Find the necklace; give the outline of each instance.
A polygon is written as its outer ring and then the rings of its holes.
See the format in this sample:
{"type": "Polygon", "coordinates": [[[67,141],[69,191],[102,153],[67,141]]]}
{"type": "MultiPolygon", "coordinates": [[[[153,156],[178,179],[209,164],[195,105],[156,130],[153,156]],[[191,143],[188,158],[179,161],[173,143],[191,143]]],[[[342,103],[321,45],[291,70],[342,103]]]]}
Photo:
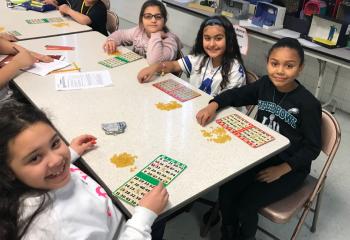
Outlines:
{"type": "MultiPolygon", "coordinates": [[[[276,89],[274,89],[273,97],[272,102],[276,104],[277,105],[279,105],[279,107],[287,96],[288,94],[288,92],[284,94],[280,101],[278,102],[280,103],[275,103],[275,98],[276,89]]],[[[274,119],[275,118],[275,114],[273,113],[272,112],[270,116],[272,116],[270,117],[274,119]]]]}
{"type": "MultiPolygon", "coordinates": [[[[83,12],[85,5],[85,0],[84,0],[82,4],[80,13],[83,14],[83,12]]],[[[87,15],[92,7],[94,6],[92,5],[93,6],[89,6],[89,7],[85,14],[83,15],[87,15]]]]}
{"type": "Polygon", "coordinates": [[[204,73],[202,77],[201,85],[200,85],[199,89],[209,94],[211,94],[211,85],[213,81],[213,79],[217,73],[221,68],[221,66],[218,68],[216,70],[212,76],[211,78],[206,78],[208,79],[204,80],[208,67],[209,63],[211,59],[209,58],[207,62],[206,67],[204,73]]]}
{"type": "Polygon", "coordinates": [[[277,104],[275,105],[280,105],[287,96],[288,94],[288,92],[284,94],[280,101],[278,102],[280,103],[275,103],[275,96],[276,90],[274,89],[273,97],[273,101],[272,99],[273,103],[277,104]]]}

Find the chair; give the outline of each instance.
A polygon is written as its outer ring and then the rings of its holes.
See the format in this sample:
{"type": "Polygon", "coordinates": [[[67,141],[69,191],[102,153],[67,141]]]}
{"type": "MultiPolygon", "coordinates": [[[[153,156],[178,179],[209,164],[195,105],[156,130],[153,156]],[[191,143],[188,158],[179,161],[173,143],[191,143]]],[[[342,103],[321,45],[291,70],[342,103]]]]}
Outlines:
{"type": "MultiPolygon", "coordinates": [[[[321,200],[328,171],[338,149],[341,138],[341,133],[339,125],[337,121],[332,114],[325,110],[322,110],[322,152],[325,154],[326,158],[323,168],[320,174],[317,178],[309,175],[301,188],[297,191],[285,198],[260,209],[259,213],[273,222],[278,223],[286,223],[301,210],[303,210],[301,215],[292,235],[291,239],[296,239],[298,233],[299,233],[307,215],[310,210],[314,212],[311,229],[311,233],[316,231],[316,226],[319,214],[321,200]],[[315,209],[311,208],[315,202],[315,209]]],[[[262,228],[258,228],[263,232],[275,239],[279,239],[262,228]]]]}
{"type": "MultiPolygon", "coordinates": [[[[182,47],[181,43],[178,44],[178,49],[176,59],[177,60],[181,59],[185,57],[181,49],[182,47]]],[[[182,71],[178,71],[180,72],[174,72],[173,74],[178,77],[181,78],[181,77],[184,72],[182,71]]],[[[189,78],[189,74],[185,71],[186,76],[189,78]]]]}
{"type": "MultiPolygon", "coordinates": [[[[250,84],[258,80],[259,78],[254,72],[247,70],[246,73],[246,83],[249,84],[250,84]]],[[[255,105],[248,105],[250,106],[246,106],[247,111],[246,114],[246,115],[250,116],[255,108],[255,105]]]]}
{"type": "Polygon", "coordinates": [[[113,11],[107,10],[107,19],[106,28],[109,33],[110,34],[117,30],[119,26],[119,19],[118,17],[113,11]]]}
{"type": "MultiPolygon", "coordinates": [[[[338,149],[341,138],[341,133],[339,125],[337,121],[331,113],[323,109],[322,112],[322,124],[321,128],[322,138],[322,151],[326,157],[325,163],[321,172],[317,178],[309,175],[300,189],[293,193],[287,197],[260,209],[259,213],[263,216],[275,223],[286,223],[301,210],[303,210],[302,214],[293,232],[291,239],[296,239],[297,235],[300,231],[302,226],[309,211],[312,210],[314,214],[311,228],[311,232],[315,232],[320,208],[320,204],[322,199],[322,195],[328,171],[338,149]],[[316,204],[314,209],[311,208],[314,202],[316,204]]],[[[205,237],[211,226],[213,220],[217,218],[219,213],[219,203],[213,204],[211,202],[212,208],[208,222],[201,228],[200,236],[205,237]]],[[[279,239],[271,233],[266,230],[259,227],[259,230],[274,239],[279,239]]]]}
{"type": "Polygon", "coordinates": [[[109,9],[110,11],[110,0],[101,0],[105,5],[108,11],[109,9]]]}

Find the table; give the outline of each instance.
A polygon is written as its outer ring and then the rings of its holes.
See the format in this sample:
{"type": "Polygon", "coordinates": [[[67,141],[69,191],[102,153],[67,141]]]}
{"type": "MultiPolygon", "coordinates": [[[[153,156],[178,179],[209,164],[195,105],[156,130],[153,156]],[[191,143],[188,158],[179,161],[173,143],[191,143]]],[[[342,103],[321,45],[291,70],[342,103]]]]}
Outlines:
{"type": "MultiPolygon", "coordinates": [[[[326,68],[326,64],[329,63],[335,64],[337,67],[335,73],[334,82],[333,80],[330,95],[330,99],[322,106],[324,107],[334,102],[333,108],[333,112],[335,111],[336,103],[334,99],[333,100],[333,95],[338,79],[339,68],[342,67],[350,69],[350,51],[343,48],[330,49],[320,46],[316,47],[308,46],[303,45],[304,49],[305,55],[312,57],[318,60],[319,66],[319,71],[317,85],[314,93],[316,97],[319,97],[320,91],[323,86],[324,74],[326,68]]],[[[259,27],[249,26],[243,26],[247,29],[248,35],[256,39],[273,44],[279,39],[284,37],[273,33],[274,30],[267,30],[259,27]]],[[[199,16],[204,18],[206,17],[216,15],[213,13],[207,12],[202,10],[194,9],[186,6],[187,4],[182,3],[172,0],[163,0],[163,2],[167,4],[167,6],[199,16]]],[[[234,24],[239,24],[238,20],[230,18],[231,22],[234,24]]]]}
{"type": "Polygon", "coordinates": [[[21,35],[16,36],[19,40],[23,40],[53,36],[75,33],[83,32],[88,31],[92,31],[90,27],[86,25],[82,25],[76,22],[68,17],[64,17],[56,10],[43,13],[29,10],[30,11],[23,10],[23,8],[15,7],[17,8],[6,8],[6,0],[0,0],[0,31],[11,32],[15,31],[21,34],[21,35]],[[26,22],[26,20],[35,19],[45,19],[56,18],[60,18],[64,19],[64,22],[54,22],[35,24],[30,24],[26,22]]]}
{"type": "MultiPolygon", "coordinates": [[[[167,187],[170,195],[169,203],[162,216],[167,216],[214,188],[218,186],[251,167],[286,148],[289,144],[288,139],[249,118],[249,120],[273,136],[275,140],[255,149],[251,147],[233,135],[231,141],[224,144],[217,144],[209,141],[203,137],[201,132],[203,128],[196,122],[195,115],[199,109],[207,105],[210,96],[201,91],[201,96],[181,104],[181,108],[169,112],[156,109],[155,104],[159,102],[168,102],[174,99],[156,88],[151,83],[145,84],[138,83],[136,77],[139,70],[147,65],[146,60],[142,59],[110,70],[114,85],[110,87],[82,90],[68,91],[55,91],[54,86],[54,76],[50,75],[42,77],[27,73],[22,74],[15,78],[15,83],[36,106],[47,110],[50,114],[54,124],[62,135],[69,140],[82,133],[90,133],[96,136],[98,147],[84,156],[84,162],[110,194],[126,181],[159,155],[164,154],[187,165],[187,169],[167,187]],[[116,168],[109,159],[115,154],[126,152],[137,156],[136,163],[137,171],[131,173],[129,168],[116,168]],[[128,124],[125,133],[116,136],[106,135],[101,128],[101,123],[123,121],[128,124]]],[[[102,43],[106,40],[104,36],[95,32],[84,33],[39,39],[19,42],[23,46],[43,53],[43,45],[48,44],[59,45],[68,42],[75,45],[76,51],[56,52],[50,54],[64,54],[69,61],[75,61],[84,72],[107,69],[96,62],[108,57],[101,49],[102,43]]],[[[245,116],[231,107],[219,113],[218,118],[232,113],[236,113],[245,116]]],[[[122,203],[123,209],[128,216],[132,213],[134,208],[130,205],[122,203]]],[[[171,78],[177,81],[183,81],[173,75],[169,74],[163,77],[158,77],[156,81],[171,78]]],[[[206,129],[218,125],[213,122],[206,129]]],[[[188,83],[182,83],[193,89],[188,83]]]]}

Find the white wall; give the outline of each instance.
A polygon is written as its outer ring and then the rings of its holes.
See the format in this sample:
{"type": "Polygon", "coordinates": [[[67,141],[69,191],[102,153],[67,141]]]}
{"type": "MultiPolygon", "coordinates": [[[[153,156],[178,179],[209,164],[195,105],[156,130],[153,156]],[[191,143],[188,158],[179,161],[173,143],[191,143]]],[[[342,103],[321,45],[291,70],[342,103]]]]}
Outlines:
{"type": "MultiPolygon", "coordinates": [[[[202,19],[202,18],[192,15],[170,7],[167,8],[169,15],[168,22],[168,26],[174,33],[178,35],[182,42],[188,47],[192,47],[197,32],[202,19]]],[[[249,48],[248,57],[245,57],[245,63],[246,67],[260,75],[266,74],[265,65],[265,60],[267,52],[271,45],[260,40],[249,38],[249,48]]],[[[338,107],[346,112],[350,112],[350,69],[341,68],[339,73],[337,86],[334,93],[335,98],[338,103],[338,107]]],[[[111,0],[111,7],[118,15],[120,17],[134,23],[138,23],[138,15],[144,0],[111,0]]],[[[309,90],[313,93],[315,93],[318,77],[318,61],[314,58],[306,57],[304,70],[298,79],[309,90]]],[[[324,85],[320,92],[320,99],[323,103],[328,100],[331,85],[334,79],[335,65],[327,63],[324,80],[324,85]]]]}

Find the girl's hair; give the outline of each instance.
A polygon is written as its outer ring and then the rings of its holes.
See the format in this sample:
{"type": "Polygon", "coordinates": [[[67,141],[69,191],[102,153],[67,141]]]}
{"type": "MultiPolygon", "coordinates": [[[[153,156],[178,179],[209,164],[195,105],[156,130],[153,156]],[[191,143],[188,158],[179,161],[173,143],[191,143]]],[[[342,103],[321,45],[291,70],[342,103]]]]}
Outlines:
{"type": "Polygon", "coordinates": [[[37,215],[44,210],[50,201],[49,195],[42,190],[34,189],[24,184],[16,178],[9,166],[10,162],[10,157],[9,146],[14,139],[21,133],[33,124],[40,122],[53,126],[45,114],[41,111],[29,105],[24,105],[13,100],[5,103],[0,106],[0,179],[0,239],[21,239],[25,234],[29,226],[37,215]],[[41,202],[36,210],[32,215],[25,219],[21,219],[21,207],[24,196],[29,194],[38,195],[43,195],[41,202]]]}
{"type": "Polygon", "coordinates": [[[142,26],[143,22],[143,16],[145,11],[147,7],[154,6],[155,6],[159,7],[160,11],[161,14],[164,19],[164,23],[163,30],[165,32],[169,32],[169,30],[167,26],[166,27],[167,17],[167,11],[164,5],[161,1],[155,0],[148,0],[142,5],[139,17],[139,25],[142,26]]]}
{"type": "Polygon", "coordinates": [[[197,55],[204,54],[205,56],[202,61],[198,70],[200,72],[207,61],[208,57],[203,47],[203,35],[205,27],[212,26],[216,25],[221,26],[225,29],[225,33],[226,47],[222,60],[221,66],[222,66],[221,70],[222,80],[220,84],[221,89],[224,89],[227,85],[229,81],[229,74],[235,59],[236,59],[243,68],[244,72],[246,72],[237,39],[235,31],[232,24],[226,17],[222,16],[213,16],[204,20],[200,26],[194,45],[192,49],[191,54],[197,55]]]}
{"type": "Polygon", "coordinates": [[[303,48],[297,39],[286,37],[285,38],[279,39],[270,49],[268,53],[267,60],[268,61],[271,54],[275,49],[282,48],[287,48],[294,49],[297,53],[299,55],[300,61],[300,66],[303,65],[304,61],[304,52],[303,48]]]}

